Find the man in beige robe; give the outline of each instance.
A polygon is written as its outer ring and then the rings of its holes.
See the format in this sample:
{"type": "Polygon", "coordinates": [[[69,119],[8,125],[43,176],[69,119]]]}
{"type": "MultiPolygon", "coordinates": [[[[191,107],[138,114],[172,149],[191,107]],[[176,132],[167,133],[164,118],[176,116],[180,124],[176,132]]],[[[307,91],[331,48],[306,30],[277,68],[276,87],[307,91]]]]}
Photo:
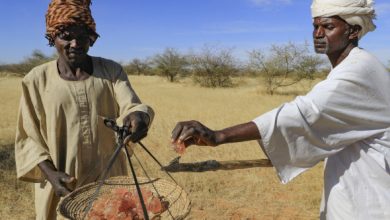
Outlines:
{"type": "MultiPolygon", "coordinates": [[[[88,48],[92,45],[98,36],[95,31],[94,23],[89,10],[89,5],[80,5],[80,1],[57,1],[53,0],[49,7],[47,17],[47,36],[50,45],[55,45],[59,54],[59,59],[39,66],[30,71],[22,81],[22,92],[16,133],[15,152],[17,171],[17,178],[35,183],[35,197],[36,219],[57,219],[56,208],[61,196],[65,195],[75,188],[96,180],[107,165],[108,161],[114,150],[115,140],[115,135],[113,131],[105,126],[103,120],[105,118],[117,119],[118,123],[124,123],[130,127],[130,131],[137,136],[129,140],[136,142],[146,136],[147,129],[153,119],[154,113],[149,106],[142,104],[130,84],[127,77],[120,65],[110,60],[86,55],[88,48]],[[80,22],[85,25],[80,27],[80,22]]],[[[128,164],[122,151],[110,172],[110,176],[128,175],[128,164]]]]}

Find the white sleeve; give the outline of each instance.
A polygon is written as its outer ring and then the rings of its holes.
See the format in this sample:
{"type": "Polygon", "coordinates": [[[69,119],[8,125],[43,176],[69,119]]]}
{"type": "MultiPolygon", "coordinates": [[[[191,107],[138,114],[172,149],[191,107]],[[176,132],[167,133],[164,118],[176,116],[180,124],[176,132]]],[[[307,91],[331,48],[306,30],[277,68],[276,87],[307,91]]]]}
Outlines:
{"type": "Polygon", "coordinates": [[[369,80],[355,73],[343,72],[337,76],[326,80],[320,83],[307,95],[298,97],[293,101],[285,104],[253,120],[256,124],[262,138],[260,144],[276,169],[282,182],[286,183],[307,169],[313,166],[325,158],[341,150],[351,144],[383,132],[390,126],[390,112],[388,100],[381,95],[381,88],[377,88],[375,80],[369,80]]]}

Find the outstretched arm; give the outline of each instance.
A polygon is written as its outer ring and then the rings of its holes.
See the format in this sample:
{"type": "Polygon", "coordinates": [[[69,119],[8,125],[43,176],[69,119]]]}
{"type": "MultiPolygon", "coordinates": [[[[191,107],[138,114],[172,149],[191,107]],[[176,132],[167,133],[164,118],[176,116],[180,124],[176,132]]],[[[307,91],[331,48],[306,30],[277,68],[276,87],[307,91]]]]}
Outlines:
{"type": "Polygon", "coordinates": [[[191,145],[210,146],[216,146],[227,143],[240,142],[244,141],[257,140],[261,139],[261,137],[257,127],[255,123],[249,122],[242,124],[237,125],[220,130],[215,131],[210,129],[201,123],[197,121],[186,121],[184,122],[178,122],[173,131],[172,132],[172,143],[180,144],[184,144],[186,148],[191,145]]]}

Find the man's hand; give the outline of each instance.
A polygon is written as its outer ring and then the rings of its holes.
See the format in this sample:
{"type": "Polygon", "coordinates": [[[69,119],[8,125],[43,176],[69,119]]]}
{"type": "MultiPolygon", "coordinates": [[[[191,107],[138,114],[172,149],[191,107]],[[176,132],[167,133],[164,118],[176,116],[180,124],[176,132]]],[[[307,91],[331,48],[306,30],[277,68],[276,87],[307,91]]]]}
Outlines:
{"type": "Polygon", "coordinates": [[[148,128],[148,127],[150,120],[149,116],[145,113],[140,111],[136,111],[131,113],[126,117],[125,117],[123,121],[123,125],[128,127],[131,134],[129,136],[125,138],[124,143],[128,143],[130,141],[134,143],[135,143],[147,136],[148,128]]]}
{"type": "Polygon", "coordinates": [[[171,140],[172,144],[176,144],[180,145],[184,144],[185,148],[191,145],[208,146],[216,146],[220,144],[221,134],[208,128],[199,122],[197,121],[186,121],[182,122],[178,122],[172,132],[172,136],[171,140]]]}
{"type": "Polygon", "coordinates": [[[75,181],[75,178],[70,176],[63,172],[57,171],[56,171],[52,173],[47,178],[48,180],[52,185],[56,195],[59,197],[61,197],[65,196],[70,193],[71,193],[71,190],[65,185],[68,184],[69,184],[75,181]]]}
{"type": "Polygon", "coordinates": [[[66,185],[66,184],[70,184],[74,182],[75,178],[70,176],[67,174],[56,169],[51,161],[47,160],[42,162],[38,165],[39,167],[46,177],[46,178],[51,184],[53,188],[55,193],[58,197],[62,197],[65,196],[71,192],[71,188],[70,190],[66,185]]]}
{"type": "Polygon", "coordinates": [[[244,141],[257,140],[261,139],[260,133],[255,123],[251,122],[240,124],[217,131],[211,130],[199,122],[197,121],[186,121],[184,122],[179,122],[176,126],[172,132],[172,136],[171,143],[175,146],[181,151],[187,147],[193,144],[203,146],[216,146],[227,143],[241,142],[244,141]]]}

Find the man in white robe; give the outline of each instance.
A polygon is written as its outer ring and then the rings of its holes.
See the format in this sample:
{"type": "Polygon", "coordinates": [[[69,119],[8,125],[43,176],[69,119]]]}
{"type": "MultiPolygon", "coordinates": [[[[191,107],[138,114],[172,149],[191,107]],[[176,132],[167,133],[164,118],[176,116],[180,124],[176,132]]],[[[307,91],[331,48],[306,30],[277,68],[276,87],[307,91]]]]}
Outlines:
{"type": "Polygon", "coordinates": [[[368,32],[376,29],[372,22],[374,15],[371,1],[361,0],[313,0],[312,9],[314,30],[313,34],[315,50],[328,56],[333,68],[326,79],[315,86],[307,95],[298,97],[294,100],[258,117],[252,121],[217,131],[213,131],[196,121],[179,122],[172,132],[172,144],[188,146],[192,144],[214,146],[227,143],[251,140],[258,140],[264,151],[273,164],[282,183],[286,183],[304,171],[325,159],[324,184],[324,192],[320,209],[320,219],[357,219],[361,220],[372,219],[390,219],[390,75],[385,68],[373,55],[358,47],[358,40],[368,32]]]}

